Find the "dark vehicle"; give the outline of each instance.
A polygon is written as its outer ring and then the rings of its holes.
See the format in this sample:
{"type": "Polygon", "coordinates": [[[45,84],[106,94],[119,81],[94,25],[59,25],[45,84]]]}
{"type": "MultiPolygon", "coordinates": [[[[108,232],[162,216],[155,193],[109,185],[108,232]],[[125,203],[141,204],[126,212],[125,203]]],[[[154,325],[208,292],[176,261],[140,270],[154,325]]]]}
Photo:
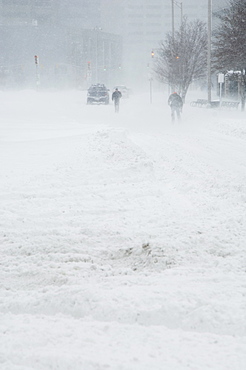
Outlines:
{"type": "Polygon", "coordinates": [[[105,105],[109,104],[109,91],[104,84],[94,84],[96,85],[91,85],[87,93],[87,104],[105,104],[105,105]]]}

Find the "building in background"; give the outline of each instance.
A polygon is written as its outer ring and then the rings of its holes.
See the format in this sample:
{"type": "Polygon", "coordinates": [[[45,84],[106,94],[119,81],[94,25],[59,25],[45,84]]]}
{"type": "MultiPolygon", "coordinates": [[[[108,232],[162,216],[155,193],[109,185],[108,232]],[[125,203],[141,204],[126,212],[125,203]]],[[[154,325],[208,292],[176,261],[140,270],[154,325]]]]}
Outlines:
{"type": "Polygon", "coordinates": [[[168,19],[164,0],[135,0],[134,2],[130,0],[102,0],[101,3],[102,28],[110,32],[114,32],[121,35],[123,39],[123,61],[121,79],[117,84],[125,84],[130,86],[137,85],[142,88],[148,80],[148,75],[151,65],[151,52],[157,48],[161,39],[163,39],[167,28],[166,24],[168,19]]]}
{"type": "MultiPolygon", "coordinates": [[[[77,86],[84,88],[91,82],[99,82],[111,85],[134,85],[144,88],[149,82],[153,60],[153,55],[158,48],[160,41],[164,39],[167,32],[180,26],[182,15],[186,15],[191,20],[197,18],[207,21],[207,0],[190,0],[174,1],[174,22],[172,22],[172,0],[0,0],[0,85],[8,80],[14,86],[32,85],[35,72],[34,55],[39,55],[39,71],[43,86],[52,84],[56,86],[77,86]]],[[[213,0],[213,10],[216,11],[226,5],[226,0],[213,0]]]]}
{"type": "Polygon", "coordinates": [[[101,0],[59,0],[56,5],[57,13],[57,21],[65,27],[73,27],[87,29],[93,29],[97,27],[101,27],[101,17],[100,8],[101,0]]]}
{"type": "Polygon", "coordinates": [[[38,83],[42,87],[75,87],[85,89],[89,84],[98,82],[113,85],[118,81],[117,75],[120,71],[122,51],[121,42],[121,36],[105,32],[101,27],[100,0],[0,0],[0,87],[29,87],[38,83]],[[38,55],[38,64],[35,64],[34,55],[38,55]]]}
{"type": "Polygon", "coordinates": [[[101,28],[90,29],[68,28],[66,37],[67,37],[67,64],[72,67],[74,71],[73,75],[77,83],[76,82],[77,87],[86,88],[92,83],[104,83],[106,86],[111,87],[118,81],[121,71],[122,57],[122,44],[120,36],[103,32],[101,28]]]}
{"type": "MultiPolygon", "coordinates": [[[[182,16],[187,16],[190,21],[198,18],[206,22],[208,17],[208,3],[204,0],[188,0],[174,1],[174,23],[172,16],[172,0],[101,0],[101,18],[102,28],[106,31],[122,35],[123,39],[123,59],[122,72],[121,77],[125,80],[118,83],[135,84],[141,88],[149,83],[150,73],[153,60],[152,55],[159,46],[160,41],[164,39],[167,32],[171,32],[173,27],[176,29],[180,27],[182,16]]],[[[217,10],[221,7],[225,6],[227,0],[213,0],[213,11],[217,10]]]]}
{"type": "Polygon", "coordinates": [[[0,0],[0,24],[7,26],[7,25],[16,26],[32,25],[51,24],[55,22],[56,14],[57,10],[58,0],[0,0]]]}
{"type": "Polygon", "coordinates": [[[117,75],[121,73],[122,55],[122,37],[114,32],[110,32],[102,28],[101,21],[101,0],[60,0],[57,6],[57,26],[66,31],[66,35],[67,45],[66,49],[67,53],[67,61],[68,65],[73,66],[75,79],[77,81],[77,85],[83,88],[91,83],[103,83],[109,86],[113,86],[118,80],[117,75]]]}

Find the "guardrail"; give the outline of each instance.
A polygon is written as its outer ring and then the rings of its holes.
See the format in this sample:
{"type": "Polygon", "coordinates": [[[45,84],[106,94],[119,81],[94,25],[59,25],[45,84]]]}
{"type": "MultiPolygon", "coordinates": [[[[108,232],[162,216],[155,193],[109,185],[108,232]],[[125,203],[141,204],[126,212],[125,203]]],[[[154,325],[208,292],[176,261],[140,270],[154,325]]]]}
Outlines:
{"type": "Polygon", "coordinates": [[[225,101],[221,102],[221,104],[220,105],[220,101],[211,101],[209,104],[208,100],[204,99],[198,99],[195,101],[193,101],[189,104],[193,107],[206,108],[219,108],[219,107],[227,109],[238,109],[239,104],[240,104],[239,102],[225,101]]]}
{"type": "Polygon", "coordinates": [[[223,101],[221,104],[222,109],[223,108],[232,109],[238,109],[238,107],[240,103],[238,102],[223,101]]]}
{"type": "Polygon", "coordinates": [[[204,99],[197,99],[197,101],[192,101],[190,105],[193,107],[206,107],[208,103],[208,101],[204,99]]]}

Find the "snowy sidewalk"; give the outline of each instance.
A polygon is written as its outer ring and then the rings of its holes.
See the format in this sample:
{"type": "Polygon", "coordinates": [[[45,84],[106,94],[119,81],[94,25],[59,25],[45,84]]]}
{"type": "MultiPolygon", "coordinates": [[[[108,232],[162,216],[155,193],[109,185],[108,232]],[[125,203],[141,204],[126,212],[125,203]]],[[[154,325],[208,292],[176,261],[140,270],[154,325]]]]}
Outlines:
{"type": "Polygon", "coordinates": [[[246,215],[246,129],[244,117],[238,112],[207,111],[185,107],[181,123],[171,124],[168,108],[162,95],[156,95],[153,105],[148,104],[148,97],[135,96],[121,102],[120,113],[116,118],[112,106],[86,106],[83,92],[51,93],[20,92],[16,93],[1,93],[0,154],[1,177],[0,188],[0,253],[1,257],[0,284],[0,368],[4,370],[100,370],[104,369],[121,370],[191,370],[244,370],[246,366],[246,288],[245,265],[246,215]]]}

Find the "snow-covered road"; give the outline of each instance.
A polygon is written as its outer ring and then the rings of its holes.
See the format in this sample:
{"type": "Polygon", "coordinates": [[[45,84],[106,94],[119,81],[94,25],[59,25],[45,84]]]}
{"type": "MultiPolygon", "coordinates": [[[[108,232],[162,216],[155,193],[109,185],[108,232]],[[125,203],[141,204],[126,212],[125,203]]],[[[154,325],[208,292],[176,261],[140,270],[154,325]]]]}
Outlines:
{"type": "Polygon", "coordinates": [[[122,100],[119,115],[115,114],[112,106],[86,106],[84,92],[43,93],[27,92],[1,92],[0,97],[0,297],[0,370],[166,370],[246,370],[246,123],[245,114],[233,111],[217,111],[193,108],[186,103],[181,123],[171,124],[166,95],[155,93],[151,105],[147,94],[134,95],[129,99],[122,100]]]}

